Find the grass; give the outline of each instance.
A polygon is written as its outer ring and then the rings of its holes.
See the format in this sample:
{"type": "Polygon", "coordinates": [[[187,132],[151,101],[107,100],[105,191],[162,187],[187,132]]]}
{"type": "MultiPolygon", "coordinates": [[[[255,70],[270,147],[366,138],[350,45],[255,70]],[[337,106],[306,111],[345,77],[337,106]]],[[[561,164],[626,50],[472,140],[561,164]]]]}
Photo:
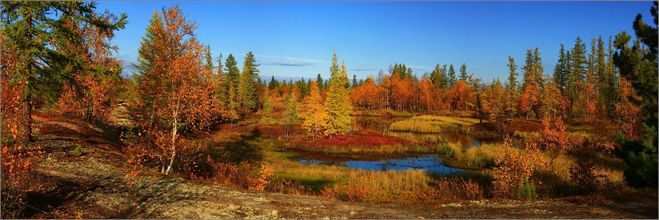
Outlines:
{"type": "Polygon", "coordinates": [[[484,144],[478,147],[472,147],[465,150],[459,146],[449,143],[447,144],[439,145],[439,152],[444,155],[449,159],[444,161],[447,165],[460,168],[467,169],[482,169],[491,167],[494,163],[494,159],[502,152],[501,150],[502,144],[484,144]]]}
{"type": "Polygon", "coordinates": [[[445,116],[441,116],[423,115],[421,116],[417,116],[406,120],[398,121],[393,123],[389,126],[390,130],[395,131],[404,132],[427,133],[440,133],[444,129],[449,129],[461,131],[465,133],[469,133],[471,129],[469,127],[478,123],[479,123],[479,119],[469,118],[464,118],[445,116]]]}
{"type": "MultiPolygon", "coordinates": [[[[444,163],[452,167],[463,168],[481,175],[488,174],[482,170],[492,167],[494,159],[501,156],[503,144],[485,144],[465,149],[456,144],[422,145],[401,141],[394,137],[382,139],[381,134],[365,134],[359,133],[349,136],[313,142],[300,134],[292,137],[280,137],[266,133],[274,127],[258,125],[262,135],[240,143],[239,148],[251,149],[255,155],[261,155],[257,162],[273,168],[273,176],[266,190],[285,193],[318,195],[348,201],[417,203],[429,201],[434,202],[477,199],[487,195],[492,179],[483,178],[475,180],[461,176],[439,176],[419,170],[393,171],[373,171],[355,170],[344,166],[323,164],[303,164],[296,161],[300,152],[294,150],[306,150],[328,158],[344,155],[359,157],[383,158],[383,155],[398,155],[428,153],[437,153],[445,155],[444,163]],[[305,147],[294,143],[296,139],[303,139],[311,144],[305,147]]],[[[551,161],[534,180],[540,199],[549,195],[572,195],[570,190],[577,187],[571,182],[570,169],[580,157],[591,158],[596,161],[596,173],[601,175],[602,182],[623,183],[623,175],[616,163],[607,159],[607,155],[596,155],[568,153],[557,153],[544,152],[551,161]]],[[[414,121],[457,126],[475,122],[477,120],[453,118],[442,116],[420,116],[412,118],[414,121]]],[[[225,135],[212,137],[233,139],[236,135],[225,131],[225,135]]],[[[517,135],[526,137],[540,134],[532,132],[518,132],[517,135]]],[[[585,136],[587,133],[579,132],[574,136],[585,136]]],[[[516,151],[525,151],[518,148],[511,148],[516,151]]],[[[248,129],[237,132],[244,134],[248,129]]]]}
{"type": "Polygon", "coordinates": [[[360,116],[381,117],[412,117],[419,114],[416,113],[412,113],[404,111],[396,111],[388,109],[372,110],[358,110],[354,109],[350,114],[352,116],[360,116]]]}

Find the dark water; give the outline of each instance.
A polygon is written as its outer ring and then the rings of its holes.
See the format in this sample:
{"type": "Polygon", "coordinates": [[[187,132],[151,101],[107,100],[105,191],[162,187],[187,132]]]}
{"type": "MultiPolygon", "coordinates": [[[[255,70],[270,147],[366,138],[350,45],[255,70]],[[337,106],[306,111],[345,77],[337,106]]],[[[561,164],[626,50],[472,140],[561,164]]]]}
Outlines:
{"type": "Polygon", "coordinates": [[[421,140],[428,143],[443,143],[443,142],[455,144],[464,148],[476,147],[486,143],[496,143],[496,140],[488,140],[480,139],[471,135],[456,131],[444,131],[438,134],[424,134],[409,132],[394,132],[388,130],[390,123],[407,119],[410,117],[393,117],[395,118],[385,117],[357,116],[353,118],[353,129],[358,130],[371,130],[381,132],[384,134],[406,138],[412,138],[421,140]]]}
{"type": "Polygon", "coordinates": [[[420,169],[431,173],[445,175],[464,172],[463,170],[449,167],[443,164],[441,158],[434,155],[425,155],[425,156],[401,158],[402,159],[391,159],[374,161],[358,160],[354,160],[342,162],[320,161],[322,160],[302,159],[297,161],[304,164],[315,164],[338,165],[346,166],[350,168],[373,171],[379,171],[394,170],[401,171],[411,169],[420,169]]]}

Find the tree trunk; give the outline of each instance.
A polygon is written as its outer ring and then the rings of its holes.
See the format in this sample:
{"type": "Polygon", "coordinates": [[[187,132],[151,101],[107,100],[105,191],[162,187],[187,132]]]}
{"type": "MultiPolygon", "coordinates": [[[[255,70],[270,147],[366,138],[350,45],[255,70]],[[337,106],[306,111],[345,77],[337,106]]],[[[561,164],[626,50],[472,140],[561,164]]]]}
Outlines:
{"type": "Polygon", "coordinates": [[[173,111],[173,124],[172,131],[171,144],[172,156],[171,156],[169,164],[165,173],[167,176],[171,171],[176,154],[176,147],[177,127],[177,116],[178,112],[177,111],[173,111]]]}
{"type": "Polygon", "coordinates": [[[28,94],[25,101],[24,102],[25,116],[26,124],[23,136],[20,141],[21,141],[23,145],[28,145],[32,140],[33,142],[32,131],[32,118],[33,104],[31,95],[31,91],[28,91],[28,94]]]}

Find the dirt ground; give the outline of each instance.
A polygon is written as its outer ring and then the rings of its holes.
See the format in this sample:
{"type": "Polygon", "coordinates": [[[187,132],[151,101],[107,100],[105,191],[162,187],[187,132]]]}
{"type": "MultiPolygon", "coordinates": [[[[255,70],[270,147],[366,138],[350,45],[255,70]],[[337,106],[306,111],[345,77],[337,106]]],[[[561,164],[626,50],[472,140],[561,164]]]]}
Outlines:
{"type": "Polygon", "coordinates": [[[34,218],[320,218],[324,219],[349,218],[657,218],[657,195],[638,201],[617,202],[593,205],[588,198],[568,198],[536,201],[532,202],[483,200],[460,203],[408,205],[400,204],[382,204],[343,202],[320,197],[261,192],[249,192],[225,186],[189,180],[173,176],[164,177],[154,173],[130,179],[126,176],[129,169],[119,143],[111,138],[113,133],[78,121],[53,119],[46,116],[36,116],[37,143],[47,152],[46,156],[38,161],[36,191],[29,193],[28,200],[29,217],[34,218]],[[79,156],[69,153],[79,145],[83,153],[79,156]]]}

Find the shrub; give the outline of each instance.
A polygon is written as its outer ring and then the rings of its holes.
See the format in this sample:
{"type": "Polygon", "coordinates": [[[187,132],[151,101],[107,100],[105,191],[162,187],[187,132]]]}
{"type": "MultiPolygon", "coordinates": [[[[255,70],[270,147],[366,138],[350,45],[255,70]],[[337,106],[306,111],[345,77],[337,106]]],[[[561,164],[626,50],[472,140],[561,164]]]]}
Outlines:
{"type": "Polygon", "coordinates": [[[14,146],[14,149],[10,149],[7,145],[2,148],[1,161],[2,168],[1,171],[1,202],[0,202],[2,218],[20,218],[23,214],[26,208],[25,204],[28,190],[30,192],[33,183],[32,178],[33,162],[36,157],[42,155],[42,151],[33,151],[21,146],[14,146]]]}
{"type": "Polygon", "coordinates": [[[594,172],[594,163],[591,161],[579,161],[570,168],[570,179],[585,193],[589,193],[594,192],[599,184],[598,178],[604,177],[601,175],[599,175],[594,172]]]}
{"type": "Polygon", "coordinates": [[[528,179],[524,179],[523,185],[517,189],[517,199],[522,200],[532,200],[536,199],[535,185],[534,184],[529,182],[528,179]]]}
{"type": "MultiPolygon", "coordinates": [[[[522,150],[516,150],[508,144],[504,144],[499,154],[494,159],[495,167],[491,170],[494,178],[493,187],[493,193],[496,197],[511,198],[515,196],[515,190],[524,185],[524,180],[528,180],[536,169],[545,169],[547,164],[548,160],[544,154],[534,148],[522,150]]],[[[508,143],[510,141],[504,141],[508,143]]]]}
{"type": "Polygon", "coordinates": [[[78,157],[82,155],[82,149],[81,145],[77,145],[74,149],[69,152],[70,155],[78,157]]]}
{"type": "Polygon", "coordinates": [[[337,186],[324,188],[321,194],[325,197],[331,198],[335,198],[342,201],[365,201],[366,197],[366,189],[364,186],[354,185],[341,185],[337,186]]]}
{"type": "Polygon", "coordinates": [[[238,164],[220,163],[211,162],[214,172],[213,180],[218,183],[230,185],[245,189],[257,191],[263,191],[268,185],[273,173],[272,169],[266,165],[262,165],[258,168],[246,161],[243,161],[238,164]]]}

